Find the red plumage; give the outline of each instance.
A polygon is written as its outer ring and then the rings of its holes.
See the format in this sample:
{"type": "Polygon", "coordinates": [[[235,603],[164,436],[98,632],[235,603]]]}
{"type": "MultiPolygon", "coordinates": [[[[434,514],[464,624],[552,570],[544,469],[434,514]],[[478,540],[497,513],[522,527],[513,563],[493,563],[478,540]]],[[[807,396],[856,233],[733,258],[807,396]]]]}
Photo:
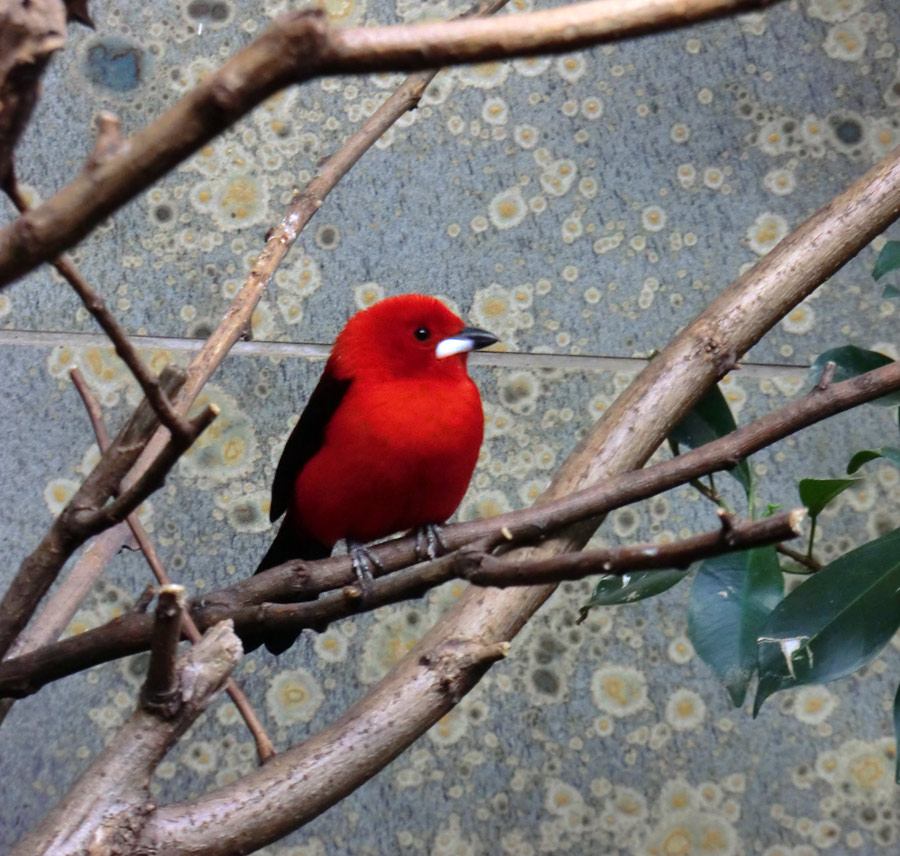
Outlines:
{"type": "Polygon", "coordinates": [[[273,521],[286,512],[279,534],[257,570],[262,570],[295,558],[318,558],[329,555],[338,539],[366,542],[419,526],[442,523],[455,511],[464,495],[476,463],[483,435],[483,413],[479,392],[467,373],[467,351],[486,346],[498,340],[486,331],[464,327],[462,320],[436,299],[418,294],[388,298],[353,316],[338,337],[321,378],[286,445],[276,471],[270,515],[273,521]]]}

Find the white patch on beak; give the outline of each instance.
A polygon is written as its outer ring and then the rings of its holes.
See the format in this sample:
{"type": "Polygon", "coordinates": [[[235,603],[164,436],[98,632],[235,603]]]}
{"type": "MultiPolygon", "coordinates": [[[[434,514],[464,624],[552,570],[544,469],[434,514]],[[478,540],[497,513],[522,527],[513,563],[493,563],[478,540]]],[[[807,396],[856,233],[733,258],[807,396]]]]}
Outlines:
{"type": "Polygon", "coordinates": [[[435,350],[435,354],[438,359],[443,359],[453,355],[470,351],[475,347],[475,342],[469,338],[456,338],[450,337],[439,342],[435,350]]]}

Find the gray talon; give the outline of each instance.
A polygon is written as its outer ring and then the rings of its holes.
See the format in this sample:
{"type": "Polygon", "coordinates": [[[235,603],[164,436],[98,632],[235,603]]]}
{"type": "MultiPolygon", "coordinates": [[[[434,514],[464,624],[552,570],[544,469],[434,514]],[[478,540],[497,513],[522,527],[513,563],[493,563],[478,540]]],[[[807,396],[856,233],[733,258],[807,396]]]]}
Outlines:
{"type": "Polygon", "coordinates": [[[380,563],[369,551],[363,543],[347,538],[346,542],[353,569],[357,579],[362,596],[362,601],[366,602],[373,594],[374,575],[375,570],[383,572],[383,567],[380,563]]]}
{"type": "Polygon", "coordinates": [[[415,550],[417,561],[425,561],[425,559],[435,560],[441,555],[447,552],[446,548],[440,536],[440,527],[436,524],[426,524],[416,528],[415,532],[416,540],[415,550]]]}

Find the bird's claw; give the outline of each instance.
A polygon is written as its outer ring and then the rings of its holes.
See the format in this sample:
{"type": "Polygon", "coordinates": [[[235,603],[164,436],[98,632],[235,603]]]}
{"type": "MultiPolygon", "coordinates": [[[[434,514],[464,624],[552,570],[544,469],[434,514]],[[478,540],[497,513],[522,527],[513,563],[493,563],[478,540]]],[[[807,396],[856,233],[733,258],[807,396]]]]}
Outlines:
{"type": "Polygon", "coordinates": [[[429,523],[416,528],[415,533],[416,540],[415,553],[417,561],[434,560],[447,552],[446,548],[440,536],[440,529],[438,525],[429,523]]]}
{"type": "Polygon", "coordinates": [[[347,538],[347,545],[351,560],[353,569],[357,579],[361,595],[361,600],[363,604],[367,603],[374,594],[374,573],[376,569],[383,573],[384,569],[380,562],[370,552],[363,543],[347,538]]]}

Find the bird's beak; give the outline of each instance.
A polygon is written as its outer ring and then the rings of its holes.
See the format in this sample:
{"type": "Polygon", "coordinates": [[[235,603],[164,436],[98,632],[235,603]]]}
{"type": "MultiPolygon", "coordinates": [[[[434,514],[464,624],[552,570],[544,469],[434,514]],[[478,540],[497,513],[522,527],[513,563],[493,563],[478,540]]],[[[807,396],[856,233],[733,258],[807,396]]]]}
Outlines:
{"type": "Polygon", "coordinates": [[[489,346],[499,341],[498,337],[483,329],[472,327],[465,327],[453,336],[442,340],[436,345],[435,354],[439,360],[453,355],[481,349],[489,346]]]}

